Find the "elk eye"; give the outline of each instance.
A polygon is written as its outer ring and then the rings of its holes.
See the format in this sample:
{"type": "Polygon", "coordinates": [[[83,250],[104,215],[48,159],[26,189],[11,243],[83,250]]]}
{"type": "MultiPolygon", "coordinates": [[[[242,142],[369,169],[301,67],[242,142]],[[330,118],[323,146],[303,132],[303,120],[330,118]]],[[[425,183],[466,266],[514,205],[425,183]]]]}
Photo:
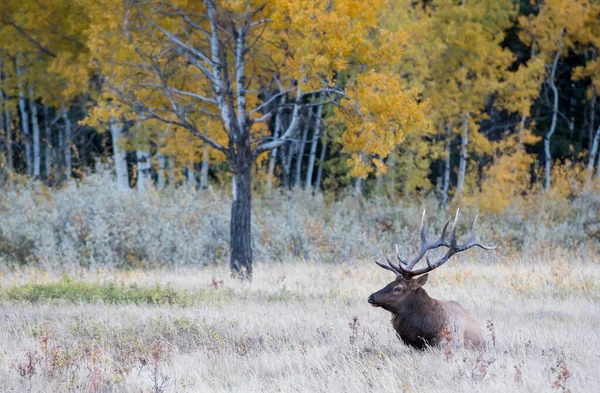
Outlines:
{"type": "Polygon", "coordinates": [[[394,287],[393,292],[394,293],[399,293],[401,290],[401,288],[399,287],[394,287]]]}

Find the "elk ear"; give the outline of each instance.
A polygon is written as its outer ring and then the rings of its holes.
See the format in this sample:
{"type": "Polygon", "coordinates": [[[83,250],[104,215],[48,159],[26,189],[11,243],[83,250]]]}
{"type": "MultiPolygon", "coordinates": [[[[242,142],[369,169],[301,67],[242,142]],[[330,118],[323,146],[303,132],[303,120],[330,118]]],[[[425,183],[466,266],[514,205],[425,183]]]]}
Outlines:
{"type": "Polygon", "coordinates": [[[415,289],[421,287],[426,283],[428,278],[428,274],[424,274],[416,279],[415,282],[414,287],[415,285],[415,289]]]}

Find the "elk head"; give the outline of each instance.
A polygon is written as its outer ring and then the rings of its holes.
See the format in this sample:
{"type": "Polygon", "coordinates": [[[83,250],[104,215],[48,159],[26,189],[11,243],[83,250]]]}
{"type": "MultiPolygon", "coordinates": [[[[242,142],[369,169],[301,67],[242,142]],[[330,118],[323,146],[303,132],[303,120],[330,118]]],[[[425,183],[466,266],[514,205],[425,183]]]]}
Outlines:
{"type": "Polygon", "coordinates": [[[478,241],[476,231],[477,215],[472,226],[470,239],[465,244],[457,244],[456,227],[459,214],[457,210],[452,226],[450,240],[445,239],[450,218],[444,224],[440,238],[436,241],[431,243],[427,241],[426,232],[425,211],[423,211],[420,233],[421,241],[421,247],[416,257],[409,261],[401,258],[396,248],[396,255],[399,262],[397,266],[392,263],[386,254],[387,265],[376,262],[379,266],[396,274],[396,278],[382,289],[370,295],[368,301],[373,307],[381,307],[395,314],[399,313],[406,306],[414,306],[415,294],[427,295],[423,290],[419,291],[426,282],[428,277],[428,273],[439,267],[449,260],[452,256],[476,246],[486,250],[493,250],[497,246],[486,246],[478,241]],[[433,263],[426,255],[429,250],[436,249],[441,247],[447,248],[446,253],[433,263]],[[427,266],[419,269],[414,269],[415,265],[425,257],[427,266]]]}

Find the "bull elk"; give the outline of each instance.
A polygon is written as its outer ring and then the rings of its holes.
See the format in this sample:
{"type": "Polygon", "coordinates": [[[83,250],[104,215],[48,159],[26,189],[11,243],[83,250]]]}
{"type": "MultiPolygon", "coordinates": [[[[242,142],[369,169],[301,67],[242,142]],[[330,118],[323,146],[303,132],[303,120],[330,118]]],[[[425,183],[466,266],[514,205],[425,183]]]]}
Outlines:
{"type": "Polygon", "coordinates": [[[473,223],[470,238],[465,244],[457,244],[456,225],[458,218],[458,209],[454,219],[449,242],[446,238],[446,232],[451,219],[445,221],[440,238],[432,243],[427,242],[426,234],[425,211],[423,213],[420,232],[421,242],[420,250],[414,259],[408,261],[401,258],[397,251],[398,265],[393,264],[386,255],[387,265],[376,262],[379,266],[396,274],[396,279],[380,290],[370,295],[367,301],[374,307],[380,307],[392,313],[392,323],[400,339],[407,345],[422,349],[428,346],[435,346],[447,340],[456,348],[464,346],[479,349],[483,346],[483,335],[473,316],[457,302],[436,300],[430,297],[423,288],[428,278],[428,273],[441,266],[454,255],[476,246],[486,250],[493,250],[497,246],[486,246],[479,242],[476,233],[477,215],[473,223]],[[447,248],[446,254],[432,263],[426,255],[428,251],[441,247],[447,248]],[[424,256],[428,266],[418,269],[413,268],[424,256]]]}

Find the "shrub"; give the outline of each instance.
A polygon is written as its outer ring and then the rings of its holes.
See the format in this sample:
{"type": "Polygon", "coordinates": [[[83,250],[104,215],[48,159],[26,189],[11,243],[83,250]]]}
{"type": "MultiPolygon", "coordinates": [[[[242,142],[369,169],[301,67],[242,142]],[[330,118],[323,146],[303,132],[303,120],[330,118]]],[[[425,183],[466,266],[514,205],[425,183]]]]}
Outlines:
{"type": "MultiPolygon", "coordinates": [[[[0,192],[0,260],[7,264],[38,264],[46,267],[83,266],[93,268],[100,266],[136,268],[224,263],[228,257],[230,199],[225,191],[196,191],[185,188],[150,191],[145,195],[137,195],[134,190],[116,191],[109,171],[101,171],[62,189],[49,189],[38,183],[28,183],[0,192]]],[[[430,238],[438,234],[446,214],[435,199],[393,201],[389,198],[376,197],[369,200],[348,197],[332,201],[306,191],[288,192],[253,198],[253,239],[256,259],[263,262],[288,260],[298,258],[322,262],[344,262],[371,258],[384,250],[393,250],[396,243],[403,253],[416,252],[421,210],[427,207],[430,238]]],[[[483,241],[500,245],[499,252],[507,254],[512,252],[533,253],[552,247],[578,249],[584,245],[592,251],[598,249],[598,240],[593,229],[600,218],[597,214],[600,198],[597,192],[587,191],[566,199],[551,195],[536,194],[512,200],[507,209],[480,217],[478,233],[483,241]]],[[[466,204],[462,206],[458,232],[465,235],[478,208],[466,204]]]]}

